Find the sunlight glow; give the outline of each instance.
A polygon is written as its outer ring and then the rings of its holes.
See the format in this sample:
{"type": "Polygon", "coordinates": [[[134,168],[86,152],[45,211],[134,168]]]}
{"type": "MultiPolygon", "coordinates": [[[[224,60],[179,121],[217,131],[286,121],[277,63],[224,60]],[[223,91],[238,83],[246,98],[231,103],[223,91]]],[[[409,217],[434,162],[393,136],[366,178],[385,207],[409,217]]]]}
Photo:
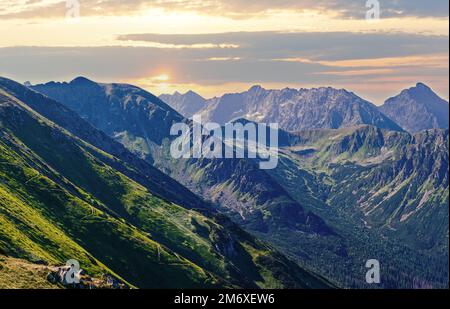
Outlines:
{"type": "Polygon", "coordinates": [[[162,74],[151,78],[152,81],[162,83],[166,82],[170,80],[170,76],[167,74],[162,74]]]}

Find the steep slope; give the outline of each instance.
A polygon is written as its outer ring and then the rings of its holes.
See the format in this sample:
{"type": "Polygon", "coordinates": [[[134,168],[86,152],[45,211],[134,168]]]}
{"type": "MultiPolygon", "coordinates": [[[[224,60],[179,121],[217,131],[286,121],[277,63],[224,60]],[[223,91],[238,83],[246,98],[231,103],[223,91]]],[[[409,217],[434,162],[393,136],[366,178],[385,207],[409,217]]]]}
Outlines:
{"type": "Polygon", "coordinates": [[[69,83],[59,83],[51,82],[47,84],[34,86],[32,88],[41,93],[45,94],[55,100],[63,103],[82,117],[89,120],[92,125],[109,135],[124,143],[136,153],[145,158],[151,160],[149,147],[154,144],[159,145],[168,136],[173,123],[184,121],[183,117],[170,107],[155,96],[137,87],[124,84],[98,84],[80,76],[69,83]],[[149,128],[148,123],[154,124],[149,128]]]}
{"type": "Polygon", "coordinates": [[[211,200],[240,223],[252,226],[256,229],[268,231],[270,223],[263,220],[269,221],[278,220],[278,216],[267,217],[263,215],[267,207],[276,208],[275,212],[280,211],[288,211],[292,213],[291,220],[306,232],[319,233],[329,231],[320,219],[312,214],[305,213],[300,205],[291,199],[287,193],[279,186],[263,171],[259,170],[254,162],[243,160],[172,160],[169,152],[171,139],[170,128],[160,126],[162,119],[155,119],[158,115],[152,115],[141,119],[140,126],[146,130],[138,131],[133,127],[135,122],[134,111],[139,110],[144,116],[146,110],[158,107],[161,111],[159,116],[163,115],[172,122],[179,121],[188,121],[180,115],[160,101],[144,91],[132,86],[114,84],[108,85],[98,85],[83,78],[78,78],[69,83],[52,83],[34,86],[33,88],[69,106],[97,127],[113,136],[131,150],[139,154],[139,150],[134,147],[134,143],[128,139],[123,139],[122,136],[133,136],[137,140],[142,140],[148,151],[144,158],[194,191],[211,200]],[[158,137],[146,138],[146,131],[159,131],[158,137]],[[148,100],[138,99],[130,101],[129,97],[136,93],[148,100]],[[104,118],[101,122],[97,120],[98,114],[91,111],[101,110],[104,118]],[[84,97],[79,96],[76,100],[71,97],[74,92],[84,92],[84,97]],[[121,117],[122,121],[113,123],[104,119],[116,119],[121,117]],[[90,96],[103,99],[93,100],[90,96]],[[85,84],[90,85],[88,90],[85,84]]]}
{"type": "Polygon", "coordinates": [[[169,94],[164,94],[159,96],[159,100],[160,99],[165,102],[174,109],[186,118],[190,118],[201,110],[206,107],[207,100],[196,93],[192,91],[189,91],[184,94],[177,92],[171,95],[169,94]]]}
{"type": "Polygon", "coordinates": [[[387,231],[397,231],[395,237],[405,236],[402,240],[416,248],[430,250],[437,249],[444,253],[448,227],[448,205],[448,189],[449,183],[448,174],[449,160],[448,148],[449,143],[448,130],[429,130],[412,135],[405,133],[386,131],[373,127],[364,126],[336,131],[331,130],[318,132],[311,131],[298,133],[293,147],[288,150],[290,155],[299,160],[306,166],[326,171],[333,180],[334,185],[329,193],[328,204],[346,208],[353,217],[365,222],[366,226],[387,231]]]}
{"type": "Polygon", "coordinates": [[[183,159],[171,160],[169,155],[163,155],[157,166],[166,171],[190,188],[212,202],[219,211],[226,214],[236,222],[250,231],[270,235],[281,226],[307,234],[316,235],[333,235],[332,231],[323,220],[310,211],[305,211],[302,205],[292,199],[288,193],[266,172],[260,169],[256,161],[243,159],[183,159]]]}
{"type": "Polygon", "coordinates": [[[301,269],[271,248],[245,233],[225,218],[205,211],[200,212],[184,208],[153,195],[146,187],[145,181],[134,180],[126,176],[125,171],[133,172],[133,167],[113,156],[85,142],[37,113],[9,93],[0,90],[0,124],[1,129],[0,144],[0,226],[0,250],[2,254],[31,261],[44,261],[51,264],[60,264],[71,258],[78,259],[84,269],[94,274],[114,273],[136,287],[234,287],[313,287],[326,286],[322,280],[301,269]]]}
{"type": "Polygon", "coordinates": [[[110,168],[101,164],[95,157],[92,149],[86,148],[72,140],[61,131],[40,123],[44,119],[36,119],[2,95],[1,118],[2,125],[1,136],[1,177],[2,183],[0,188],[1,202],[1,246],[3,253],[14,257],[43,260],[49,263],[63,263],[70,258],[76,258],[84,268],[93,273],[105,272],[110,269],[135,286],[145,287],[172,286],[171,280],[179,280],[179,285],[198,286],[207,285],[207,275],[198,267],[183,258],[180,266],[171,267],[167,265],[179,261],[176,255],[149,238],[145,233],[126,223],[127,213],[131,210],[133,198],[141,196],[142,204],[163,204],[110,168]],[[159,256],[168,264],[155,267],[154,263],[158,261],[158,247],[161,251],[159,256]],[[122,203],[119,199],[131,199],[122,203]],[[164,275],[172,273],[168,278],[164,279],[164,275]],[[159,278],[159,283],[155,282],[154,278],[159,278]],[[118,191],[113,195],[113,188],[118,191]]]}
{"type": "MultiPolygon", "coordinates": [[[[263,239],[267,239],[273,233],[283,227],[288,231],[295,231],[300,246],[304,238],[313,238],[319,235],[326,237],[335,237],[332,230],[318,217],[291,198],[289,194],[264,171],[259,169],[257,162],[252,160],[204,159],[173,159],[170,154],[170,142],[175,137],[170,136],[169,131],[158,127],[158,123],[148,119],[141,124],[149,130],[158,130],[161,134],[165,133],[166,137],[160,145],[155,141],[143,139],[143,135],[136,135],[135,138],[144,140],[148,153],[143,157],[164,172],[174,178],[194,192],[199,194],[211,202],[213,207],[226,214],[248,230],[259,234],[263,239]]],[[[85,100],[91,103],[81,102],[75,103],[71,98],[68,103],[77,112],[84,116],[86,120],[101,126],[98,128],[111,133],[111,126],[108,121],[96,122],[96,115],[92,115],[89,110],[98,108],[89,104],[103,104],[104,101],[85,100]]],[[[78,88],[77,83],[51,83],[34,87],[48,95],[58,94],[53,98],[63,100],[78,88]]],[[[130,112],[131,107],[118,110],[114,107],[121,104],[111,102],[103,106],[105,118],[113,113],[113,119],[119,116],[132,122],[133,116],[130,112]]],[[[116,135],[116,139],[123,143],[128,148],[138,154],[140,153],[129,140],[125,140],[116,135]]],[[[129,136],[128,130],[132,130],[126,121],[122,121],[122,127],[115,127],[123,135],[129,136]]],[[[109,89],[113,93],[118,93],[116,88],[124,86],[114,84],[102,85],[103,89],[109,89]]],[[[171,119],[177,119],[182,116],[168,108],[165,114],[171,119]]],[[[127,94],[123,93],[121,98],[128,98],[127,94]]],[[[145,104],[155,104],[149,101],[145,104]]]]}
{"type": "MultiPolygon", "coordinates": [[[[283,148],[281,162],[273,173],[274,178],[300,203],[320,216],[342,237],[347,251],[352,258],[363,259],[369,256],[378,257],[385,267],[390,269],[384,280],[387,287],[442,287],[447,285],[448,267],[448,151],[449,144],[448,130],[431,130],[412,135],[405,133],[388,131],[369,126],[361,126],[337,130],[308,130],[289,135],[289,146],[283,148]]],[[[333,260],[338,266],[352,259],[345,254],[345,259],[338,256],[333,260]]]]}
{"type": "Polygon", "coordinates": [[[449,103],[441,98],[427,86],[419,82],[415,87],[404,90],[398,95],[387,100],[379,109],[402,127],[409,132],[414,133],[428,129],[449,128],[449,103]]]}
{"type": "MultiPolygon", "coordinates": [[[[113,139],[103,132],[95,128],[89,123],[79,117],[77,113],[62,104],[42,95],[34,91],[30,90],[11,80],[0,77],[0,87],[7,91],[15,97],[24,102],[35,111],[44,116],[83,140],[131,165],[132,169],[125,168],[116,162],[110,162],[117,169],[132,179],[141,183],[153,194],[170,201],[188,208],[201,208],[208,207],[204,202],[191,192],[184,187],[143,160],[139,159],[120,143],[113,139]]],[[[72,92],[84,91],[85,87],[90,87],[94,89],[94,92],[85,91],[87,100],[90,101],[89,95],[97,96],[97,87],[93,86],[93,83],[80,78],[76,83],[81,83],[81,89],[76,89],[72,92]]],[[[87,104],[88,108],[99,109],[95,104],[103,105],[103,101],[91,101],[91,105],[87,104]]],[[[135,112],[131,112],[130,121],[133,128],[135,112]]],[[[94,112],[95,117],[99,116],[94,112]]],[[[107,122],[102,120],[102,124],[107,122]]]]}
{"type": "Polygon", "coordinates": [[[297,131],[305,129],[328,128],[334,129],[366,124],[393,130],[402,131],[400,127],[385,115],[378,111],[377,107],[352,93],[342,89],[326,88],[300,89],[266,90],[259,86],[254,86],[246,92],[226,95],[208,101],[208,105],[201,113],[204,119],[222,124],[238,118],[243,118],[262,123],[279,123],[280,128],[289,131],[297,131]]]}

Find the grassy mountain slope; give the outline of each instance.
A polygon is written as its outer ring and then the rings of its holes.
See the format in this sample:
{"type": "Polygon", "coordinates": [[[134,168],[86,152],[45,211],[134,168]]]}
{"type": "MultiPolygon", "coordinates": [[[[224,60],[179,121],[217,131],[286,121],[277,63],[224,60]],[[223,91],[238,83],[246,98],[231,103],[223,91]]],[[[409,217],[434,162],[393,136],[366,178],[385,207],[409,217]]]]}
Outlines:
{"type": "MultiPolygon", "coordinates": [[[[121,160],[119,161],[109,160],[107,163],[134,180],[142,184],[154,195],[160,196],[161,198],[180,205],[187,208],[197,208],[208,207],[202,200],[184,187],[143,160],[139,159],[120,143],[97,129],[88,122],[84,120],[76,113],[62,104],[29,89],[11,80],[0,77],[0,86],[38,113],[78,137],[99,149],[121,160]]],[[[92,82],[84,81],[78,81],[76,84],[80,87],[73,91],[75,100],[82,102],[80,95],[86,87],[92,90],[85,94],[91,107],[96,104],[104,105],[103,101],[91,101],[91,97],[98,98],[97,88],[92,82]]],[[[106,110],[96,112],[95,115],[102,114],[105,118],[109,117],[106,110]]],[[[129,122],[134,123],[137,119],[131,118],[129,122]]],[[[146,114],[143,109],[138,113],[146,114]]]]}
{"type": "Polygon", "coordinates": [[[446,224],[445,220],[448,216],[448,178],[448,130],[430,130],[411,135],[407,133],[385,131],[368,125],[351,129],[300,133],[292,139],[293,146],[286,149],[285,155],[305,169],[322,171],[328,178],[331,185],[327,200],[330,205],[342,205],[342,210],[348,210],[350,215],[362,221],[369,227],[398,231],[409,225],[415,226],[409,229],[411,233],[410,240],[415,242],[422,249],[432,249],[439,241],[441,246],[445,244],[445,239],[437,240],[434,235],[445,235],[446,224]],[[425,232],[430,227],[426,223],[416,224],[417,217],[433,222],[434,227],[439,230],[425,232]],[[432,235],[434,239],[422,238],[423,244],[419,245],[421,236],[432,235]]]}
{"type": "Polygon", "coordinates": [[[271,248],[245,233],[226,219],[213,214],[186,209],[155,196],[147,188],[148,184],[142,179],[142,184],[114,168],[118,164],[123,169],[133,169],[119,159],[81,140],[35,112],[22,102],[1,89],[0,121],[1,125],[0,192],[1,196],[0,219],[1,224],[0,249],[2,254],[32,261],[44,261],[51,264],[60,264],[71,258],[77,258],[85,269],[93,275],[110,271],[136,287],[232,287],[303,287],[326,286],[323,281],[304,271],[271,248]]]}
{"type": "Polygon", "coordinates": [[[50,83],[34,86],[33,88],[63,103],[74,110],[96,127],[122,143],[131,151],[139,155],[195,192],[210,200],[224,212],[231,216],[236,221],[253,230],[269,232],[269,230],[284,224],[289,224],[306,233],[329,233],[329,230],[317,216],[307,212],[286,193],[268,174],[256,167],[255,163],[247,160],[172,160],[169,152],[170,142],[174,137],[170,136],[170,125],[175,122],[188,121],[179,114],[148,92],[130,85],[112,84],[98,84],[83,78],[78,78],[69,83],[50,83]],[[98,119],[101,113],[103,119],[98,119]]]}
{"type": "MultiPolygon", "coordinates": [[[[406,133],[387,131],[368,126],[336,130],[311,130],[288,135],[290,146],[283,148],[279,166],[271,175],[300,203],[323,218],[340,237],[333,245],[341,248],[330,261],[327,255],[324,259],[337,265],[331,270],[340,281],[355,286],[361,286],[356,279],[361,278],[355,265],[362,265],[360,260],[378,257],[385,269],[383,285],[387,287],[444,287],[448,285],[448,130],[432,130],[413,135],[406,133]]],[[[284,247],[295,249],[295,242],[292,238],[284,243],[284,247]]],[[[329,267],[327,262],[315,267],[326,271],[329,267]]],[[[284,239],[290,239],[288,233],[284,239]]]]}

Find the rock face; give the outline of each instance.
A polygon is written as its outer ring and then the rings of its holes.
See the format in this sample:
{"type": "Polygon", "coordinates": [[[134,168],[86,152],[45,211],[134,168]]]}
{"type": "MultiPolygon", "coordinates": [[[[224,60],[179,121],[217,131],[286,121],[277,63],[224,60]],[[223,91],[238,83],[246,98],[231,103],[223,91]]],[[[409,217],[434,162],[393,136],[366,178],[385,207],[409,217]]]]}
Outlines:
{"type": "Polygon", "coordinates": [[[192,91],[188,91],[187,93],[183,94],[176,92],[172,95],[166,94],[159,96],[160,99],[165,102],[174,109],[186,118],[190,118],[201,110],[206,107],[207,100],[196,93],[192,91]]]}
{"type": "Polygon", "coordinates": [[[399,124],[402,128],[412,133],[418,132],[423,130],[439,128],[449,128],[449,103],[441,98],[427,86],[419,82],[416,86],[409,89],[404,90],[398,95],[389,99],[379,109],[384,113],[399,124]]]}
{"type": "Polygon", "coordinates": [[[342,89],[326,88],[300,89],[266,90],[259,86],[254,86],[244,93],[227,94],[221,97],[208,100],[206,108],[200,112],[204,119],[222,124],[236,119],[241,118],[263,123],[279,123],[280,128],[290,131],[297,131],[305,129],[335,129],[365,124],[398,131],[402,130],[398,125],[378,110],[376,106],[352,93],[342,89]]]}

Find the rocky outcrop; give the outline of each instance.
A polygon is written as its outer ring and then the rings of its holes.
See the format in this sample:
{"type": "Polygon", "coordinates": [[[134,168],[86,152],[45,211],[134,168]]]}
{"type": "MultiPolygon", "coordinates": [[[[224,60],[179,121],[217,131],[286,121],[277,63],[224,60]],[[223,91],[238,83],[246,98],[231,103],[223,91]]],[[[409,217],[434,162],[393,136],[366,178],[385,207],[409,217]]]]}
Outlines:
{"type": "Polygon", "coordinates": [[[60,284],[66,288],[73,289],[130,289],[129,286],[119,279],[109,274],[103,274],[101,278],[95,278],[88,275],[85,271],[81,270],[74,274],[77,278],[76,282],[71,282],[74,281],[67,278],[72,275],[70,266],[62,266],[60,267],[53,267],[52,271],[48,273],[47,278],[48,281],[53,284],[60,284]]]}

